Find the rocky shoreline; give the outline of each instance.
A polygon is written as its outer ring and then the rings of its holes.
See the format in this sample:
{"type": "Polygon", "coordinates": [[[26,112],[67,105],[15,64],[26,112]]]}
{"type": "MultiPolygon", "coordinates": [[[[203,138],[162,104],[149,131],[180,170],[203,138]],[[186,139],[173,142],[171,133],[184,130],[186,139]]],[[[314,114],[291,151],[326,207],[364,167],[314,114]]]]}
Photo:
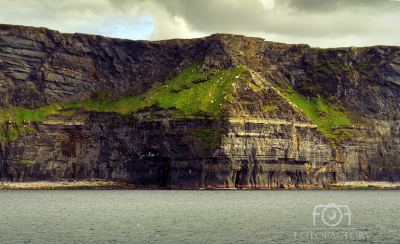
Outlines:
{"type": "Polygon", "coordinates": [[[0,183],[0,189],[122,189],[125,184],[117,182],[109,181],[94,180],[94,181],[89,180],[79,181],[71,181],[65,180],[63,181],[54,181],[56,182],[48,181],[26,182],[4,182],[0,183]]]}
{"type": "MultiPolygon", "coordinates": [[[[157,187],[153,187],[137,185],[121,182],[98,180],[71,181],[65,180],[63,181],[54,181],[56,182],[48,181],[24,182],[0,182],[0,189],[171,189],[173,188],[157,187]]],[[[254,189],[262,190],[273,189],[323,189],[400,189],[400,182],[381,182],[359,181],[350,181],[348,182],[339,182],[332,184],[327,187],[315,187],[309,186],[273,188],[260,187],[254,188],[227,188],[211,187],[211,186],[204,188],[197,187],[191,188],[177,188],[175,189],[188,190],[232,190],[239,189],[237,190],[254,189]]]]}
{"type": "Polygon", "coordinates": [[[331,188],[344,188],[342,189],[348,188],[352,189],[357,188],[355,189],[360,188],[364,189],[368,188],[375,189],[400,189],[400,182],[379,182],[361,181],[351,181],[347,182],[341,182],[335,183],[330,185],[331,188]]]}

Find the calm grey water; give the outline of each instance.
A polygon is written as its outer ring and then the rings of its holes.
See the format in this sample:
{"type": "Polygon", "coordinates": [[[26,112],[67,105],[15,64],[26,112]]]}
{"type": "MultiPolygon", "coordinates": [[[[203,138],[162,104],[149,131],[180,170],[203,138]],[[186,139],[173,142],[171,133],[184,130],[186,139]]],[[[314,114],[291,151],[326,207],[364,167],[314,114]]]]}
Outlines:
{"type": "Polygon", "coordinates": [[[161,190],[0,190],[0,243],[292,243],[296,242],[305,243],[400,243],[400,191],[392,190],[221,190],[217,191],[199,190],[189,191],[161,190]],[[318,205],[327,205],[332,203],[339,206],[318,207],[314,208],[318,205]],[[347,215],[346,205],[352,215],[347,215]],[[312,220],[315,211],[315,226],[312,220]]]}

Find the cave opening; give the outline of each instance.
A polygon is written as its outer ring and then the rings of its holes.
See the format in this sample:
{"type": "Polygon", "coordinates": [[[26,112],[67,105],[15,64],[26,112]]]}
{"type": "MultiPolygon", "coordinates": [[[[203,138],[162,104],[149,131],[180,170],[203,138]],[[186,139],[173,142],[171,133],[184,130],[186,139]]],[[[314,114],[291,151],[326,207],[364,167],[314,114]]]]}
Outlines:
{"type": "Polygon", "coordinates": [[[236,172],[235,183],[235,188],[236,188],[240,185],[241,181],[241,170],[240,170],[236,172]]]}
{"type": "Polygon", "coordinates": [[[162,187],[166,187],[169,174],[169,168],[164,166],[159,168],[159,174],[161,181],[161,182],[160,186],[162,187]]]}
{"type": "Polygon", "coordinates": [[[170,167],[171,159],[167,158],[162,158],[161,160],[163,161],[163,165],[158,168],[158,178],[160,183],[160,187],[165,187],[167,186],[168,178],[170,173],[171,165],[170,167]]]}

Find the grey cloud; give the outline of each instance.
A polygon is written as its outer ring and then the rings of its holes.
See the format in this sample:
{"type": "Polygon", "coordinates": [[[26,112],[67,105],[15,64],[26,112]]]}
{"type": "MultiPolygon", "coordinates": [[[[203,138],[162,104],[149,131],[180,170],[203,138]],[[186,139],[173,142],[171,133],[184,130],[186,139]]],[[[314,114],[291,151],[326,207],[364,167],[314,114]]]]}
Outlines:
{"type": "Polygon", "coordinates": [[[267,13],[263,6],[259,0],[248,0],[244,1],[240,0],[217,0],[219,1],[209,0],[200,1],[192,0],[173,0],[171,1],[155,0],[153,1],[165,7],[168,12],[173,16],[179,16],[186,20],[189,26],[194,29],[201,31],[207,31],[218,30],[219,32],[224,30],[229,31],[241,30],[245,29],[250,30],[256,30],[259,26],[258,22],[263,20],[267,13]]]}
{"type": "Polygon", "coordinates": [[[394,12],[400,10],[400,4],[398,3],[391,2],[388,0],[279,0],[275,3],[280,7],[286,7],[299,12],[325,13],[329,12],[346,11],[365,11],[372,10],[378,12],[386,11],[390,12],[394,12]]]}
{"type": "MultiPolygon", "coordinates": [[[[266,8],[260,0],[67,0],[32,0],[28,1],[16,0],[0,0],[0,20],[4,23],[47,27],[65,32],[80,32],[92,34],[111,35],[118,37],[113,30],[115,26],[121,25],[140,31],[134,27],[142,15],[149,15],[156,29],[149,37],[154,40],[176,38],[188,38],[204,36],[216,33],[228,33],[262,37],[272,41],[295,43],[303,42],[318,46],[324,46],[339,43],[338,45],[356,45],[360,43],[368,45],[374,45],[386,42],[385,44],[398,44],[400,39],[399,24],[400,2],[391,2],[384,0],[275,0],[272,8],[266,8]]],[[[127,33],[126,38],[135,38],[133,34],[127,33]]]]}
{"type": "MultiPolygon", "coordinates": [[[[317,0],[275,0],[276,7],[272,9],[265,9],[260,0],[249,0],[245,1],[239,0],[221,0],[217,1],[209,0],[200,1],[196,0],[173,0],[169,1],[161,0],[152,0],[159,6],[163,6],[171,17],[179,17],[185,20],[190,29],[206,33],[223,32],[249,34],[253,33],[276,34],[297,37],[307,36],[316,38],[321,37],[341,38],[346,35],[356,35],[362,33],[378,34],[384,31],[388,31],[389,26],[385,26],[382,14],[380,9],[386,10],[387,6],[383,4],[379,5],[382,1],[360,0],[352,0],[348,1],[340,0],[325,1],[317,0]],[[354,12],[354,8],[361,8],[376,12],[372,16],[366,12],[354,12]],[[323,13],[325,10],[337,10],[336,15],[323,13]],[[314,13],[302,12],[300,10],[309,8],[314,13]]],[[[400,8],[400,3],[394,6],[400,8]]],[[[390,11],[395,11],[392,7],[390,11]]]]}

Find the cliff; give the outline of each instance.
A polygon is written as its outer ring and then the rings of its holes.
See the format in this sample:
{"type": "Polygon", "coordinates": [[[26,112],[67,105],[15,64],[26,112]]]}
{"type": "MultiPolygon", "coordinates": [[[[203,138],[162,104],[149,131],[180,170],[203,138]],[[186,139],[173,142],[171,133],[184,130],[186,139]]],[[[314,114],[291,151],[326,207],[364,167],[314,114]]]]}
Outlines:
{"type": "Polygon", "coordinates": [[[326,186],[337,181],[400,181],[399,145],[400,113],[399,109],[400,75],[400,48],[392,46],[356,47],[323,49],[313,48],[305,44],[290,45],[237,35],[221,34],[191,40],[141,41],[123,40],[83,34],[64,34],[49,29],[7,25],[0,25],[0,121],[1,125],[0,178],[4,181],[24,181],[98,178],[128,182],[137,185],[173,188],[206,187],[307,187],[326,186]]]}

